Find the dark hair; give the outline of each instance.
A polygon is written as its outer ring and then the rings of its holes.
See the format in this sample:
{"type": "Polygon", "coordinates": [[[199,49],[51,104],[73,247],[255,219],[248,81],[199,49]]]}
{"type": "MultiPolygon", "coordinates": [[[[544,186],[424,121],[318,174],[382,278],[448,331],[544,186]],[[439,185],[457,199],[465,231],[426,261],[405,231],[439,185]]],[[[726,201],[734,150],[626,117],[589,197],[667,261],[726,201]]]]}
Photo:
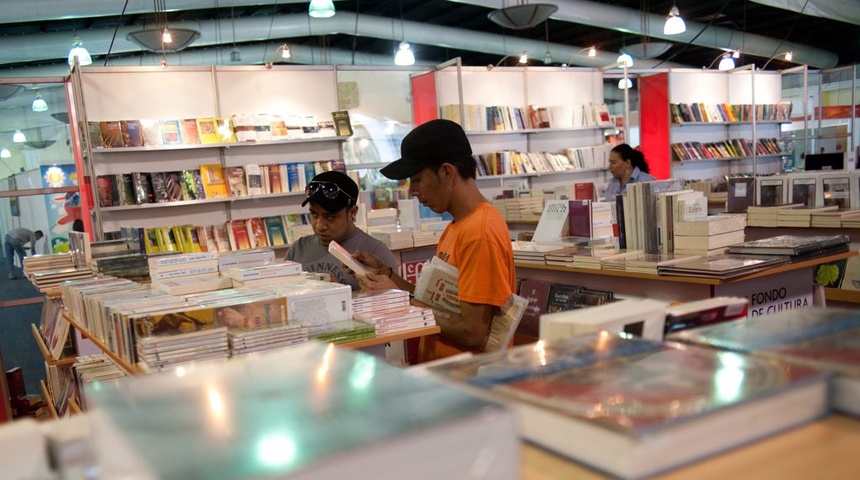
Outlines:
{"type": "Polygon", "coordinates": [[[623,160],[630,161],[633,167],[638,167],[641,172],[649,173],[649,167],[645,160],[643,153],[634,149],[629,144],[619,144],[611,150],[611,151],[619,154],[623,160]]]}
{"type": "Polygon", "coordinates": [[[78,218],[74,220],[71,227],[73,232],[85,232],[83,220],[78,218]]]}
{"type": "Polygon", "coordinates": [[[468,179],[471,178],[475,180],[477,173],[476,159],[472,156],[467,157],[463,156],[457,159],[436,163],[431,163],[427,168],[431,169],[434,173],[438,173],[441,167],[444,163],[448,163],[454,166],[460,177],[464,179],[468,179]]]}

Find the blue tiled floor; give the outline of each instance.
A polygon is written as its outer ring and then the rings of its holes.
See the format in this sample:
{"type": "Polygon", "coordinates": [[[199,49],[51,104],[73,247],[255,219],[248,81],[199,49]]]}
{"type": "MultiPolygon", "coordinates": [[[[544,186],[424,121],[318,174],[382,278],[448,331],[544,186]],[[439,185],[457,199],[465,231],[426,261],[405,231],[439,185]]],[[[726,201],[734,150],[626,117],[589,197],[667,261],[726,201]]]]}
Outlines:
{"type": "MultiPolygon", "coordinates": [[[[45,378],[45,367],[43,358],[32,335],[30,326],[33,322],[38,325],[41,317],[42,303],[0,309],[0,353],[3,357],[4,365],[7,370],[16,367],[22,367],[28,394],[40,394],[39,381],[45,378]]],[[[8,274],[5,267],[5,261],[0,263],[0,281],[0,300],[4,301],[36,297],[44,298],[27,280],[20,278],[13,280],[8,279],[8,274]]]]}

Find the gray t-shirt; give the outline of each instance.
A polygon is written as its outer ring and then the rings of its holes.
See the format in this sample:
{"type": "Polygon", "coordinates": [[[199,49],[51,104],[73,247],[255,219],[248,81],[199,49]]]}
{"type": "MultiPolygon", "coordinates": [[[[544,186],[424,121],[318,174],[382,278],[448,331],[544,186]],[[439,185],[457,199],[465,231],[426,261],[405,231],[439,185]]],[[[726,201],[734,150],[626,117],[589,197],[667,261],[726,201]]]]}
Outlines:
{"type": "Polygon", "coordinates": [[[28,229],[24,228],[18,228],[8,231],[7,236],[11,238],[12,244],[18,246],[22,246],[28,243],[35,244],[36,240],[34,232],[28,229]]]}
{"type": "MultiPolygon", "coordinates": [[[[314,235],[308,235],[297,240],[290,247],[285,257],[286,260],[294,261],[300,263],[304,270],[311,272],[326,272],[330,274],[333,280],[339,283],[350,285],[355,292],[361,288],[358,280],[342,268],[342,262],[329,253],[327,247],[314,235]]],[[[359,228],[340,243],[350,253],[360,250],[372,253],[388,266],[396,270],[398,269],[397,262],[393,254],[384,243],[372,237],[360,229],[359,228]]]]}

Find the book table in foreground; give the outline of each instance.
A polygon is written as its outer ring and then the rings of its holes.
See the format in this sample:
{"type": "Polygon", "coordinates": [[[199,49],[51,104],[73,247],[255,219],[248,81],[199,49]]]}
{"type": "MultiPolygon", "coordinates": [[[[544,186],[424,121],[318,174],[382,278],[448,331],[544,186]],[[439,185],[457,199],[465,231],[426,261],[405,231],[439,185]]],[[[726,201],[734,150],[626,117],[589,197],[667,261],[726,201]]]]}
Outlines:
{"type": "Polygon", "coordinates": [[[758,302],[753,298],[774,298],[771,304],[777,306],[785,302],[793,302],[789,308],[812,305],[813,268],[817,265],[836,261],[859,255],[855,250],[796,262],[728,279],[705,278],[671,275],[663,275],[607,270],[593,270],[558,266],[538,265],[516,262],[517,278],[547,281],[553,283],[579,285],[594,289],[607,290],[623,295],[628,295],[667,301],[690,301],[719,296],[737,296],[751,298],[751,311],[759,304],[762,308],[761,314],[776,313],[767,310],[769,306],[758,302]],[[793,305],[798,300],[809,305],[793,305]]]}
{"type": "MultiPolygon", "coordinates": [[[[860,420],[840,415],[832,415],[824,419],[758,441],[656,477],[661,480],[760,480],[855,479],[860,477],[860,420]]],[[[604,480],[610,477],[529,443],[522,442],[521,451],[521,480],[604,480]]]]}

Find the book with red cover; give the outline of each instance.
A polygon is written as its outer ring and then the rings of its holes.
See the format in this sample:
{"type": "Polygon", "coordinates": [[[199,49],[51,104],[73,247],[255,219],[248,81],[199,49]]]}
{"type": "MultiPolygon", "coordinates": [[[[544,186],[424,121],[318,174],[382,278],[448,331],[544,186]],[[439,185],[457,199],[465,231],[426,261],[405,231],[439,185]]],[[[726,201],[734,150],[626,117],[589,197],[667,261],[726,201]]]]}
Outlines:
{"type": "Polygon", "coordinates": [[[180,120],[180,128],[182,143],[188,145],[199,144],[201,143],[198,130],[197,122],[195,118],[188,119],[180,120]]]}
{"type": "Polygon", "coordinates": [[[528,304],[522,317],[516,333],[527,336],[539,338],[539,326],[540,316],[546,312],[550,283],[541,280],[523,279],[520,283],[518,295],[528,300],[528,304]]]}
{"type": "Polygon", "coordinates": [[[252,247],[250,236],[247,226],[246,220],[233,220],[229,222],[228,234],[230,241],[230,246],[231,250],[240,250],[251,249],[252,247]]]}
{"type": "Polygon", "coordinates": [[[595,201],[595,186],[593,182],[581,182],[574,184],[573,189],[574,199],[581,200],[588,200],[595,201]]]}
{"type": "Polygon", "coordinates": [[[592,238],[592,225],[593,227],[592,217],[591,200],[569,200],[568,221],[568,228],[569,236],[575,237],[592,238]]]}
{"type": "Polygon", "coordinates": [[[246,224],[251,242],[253,248],[265,247],[269,246],[266,231],[266,226],[262,217],[254,217],[246,220],[246,224]]]}
{"type": "Polygon", "coordinates": [[[646,478],[819,418],[827,413],[828,376],[818,370],[749,355],[701,347],[645,340],[606,332],[600,332],[516,347],[430,367],[430,371],[453,381],[465,383],[507,403],[517,410],[521,434],[525,439],[620,478],[646,478]]]}
{"type": "Polygon", "coordinates": [[[280,165],[276,164],[270,164],[265,166],[268,169],[269,187],[271,193],[282,193],[282,187],[280,165]]]}

